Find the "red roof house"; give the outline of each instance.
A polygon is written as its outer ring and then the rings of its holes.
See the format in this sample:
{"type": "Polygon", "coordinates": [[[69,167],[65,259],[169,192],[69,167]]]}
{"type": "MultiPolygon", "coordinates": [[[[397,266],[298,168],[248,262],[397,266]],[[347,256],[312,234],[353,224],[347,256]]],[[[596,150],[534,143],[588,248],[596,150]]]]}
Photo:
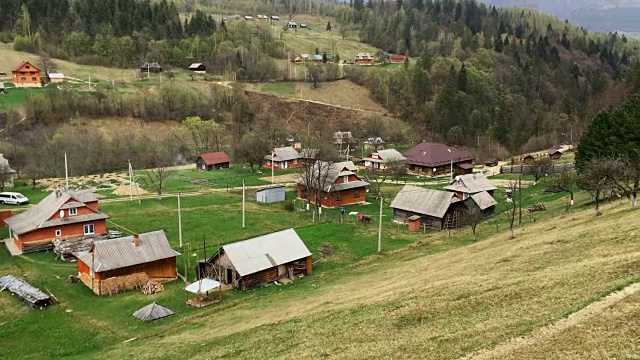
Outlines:
{"type": "Polygon", "coordinates": [[[229,156],[224,152],[210,152],[201,154],[196,160],[196,170],[208,171],[229,168],[230,162],[229,156]]]}
{"type": "Polygon", "coordinates": [[[418,175],[423,174],[433,176],[449,173],[453,166],[453,171],[462,174],[472,173],[474,157],[470,152],[463,150],[459,150],[445,144],[422,142],[408,151],[403,155],[407,158],[406,162],[409,166],[409,171],[418,175]]]}
{"type": "Polygon", "coordinates": [[[389,62],[392,63],[404,63],[405,59],[405,56],[403,55],[389,55],[389,62]]]}

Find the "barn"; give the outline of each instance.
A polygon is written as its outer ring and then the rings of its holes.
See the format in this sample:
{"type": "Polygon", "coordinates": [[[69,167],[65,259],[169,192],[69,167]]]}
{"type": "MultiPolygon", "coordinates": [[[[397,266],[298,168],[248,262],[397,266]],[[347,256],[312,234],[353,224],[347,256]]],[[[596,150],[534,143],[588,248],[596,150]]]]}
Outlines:
{"type": "Polygon", "coordinates": [[[563,154],[563,152],[562,151],[558,149],[553,148],[548,150],[548,154],[549,158],[553,160],[557,160],[561,158],[563,154]]]}
{"type": "Polygon", "coordinates": [[[465,200],[472,195],[477,193],[486,192],[493,198],[494,196],[494,191],[498,188],[483,174],[476,173],[470,174],[456,176],[445,189],[449,191],[454,192],[459,199],[465,200]]]}
{"type": "Polygon", "coordinates": [[[188,68],[188,70],[198,73],[206,73],[206,66],[202,63],[192,63],[188,68]]]}
{"type": "Polygon", "coordinates": [[[205,262],[199,262],[197,274],[218,274],[215,279],[224,284],[228,284],[239,290],[249,290],[280,279],[291,279],[310,274],[312,270],[312,255],[293,228],[222,246],[216,253],[205,262]]]}
{"type": "Polygon", "coordinates": [[[277,185],[261,188],[256,191],[256,198],[257,202],[262,203],[269,203],[280,202],[285,201],[285,185],[283,184],[281,185],[277,185]]]}
{"type": "Polygon", "coordinates": [[[445,144],[424,142],[423,141],[405,153],[406,161],[410,173],[420,175],[437,176],[449,173],[452,171],[463,174],[470,173],[473,168],[474,157],[470,152],[463,150],[459,150],[445,144]]]}
{"type": "Polygon", "coordinates": [[[209,171],[229,168],[230,164],[230,157],[224,152],[220,151],[218,152],[214,152],[204,153],[199,155],[195,162],[197,170],[205,171],[209,171]]]}
{"type": "Polygon", "coordinates": [[[466,207],[462,200],[458,199],[454,193],[450,192],[427,189],[409,185],[405,185],[392,201],[391,206],[394,212],[393,221],[397,223],[405,224],[411,221],[416,221],[415,215],[420,218],[420,227],[423,228],[441,230],[459,227],[461,225],[462,213],[466,207]]]}
{"type": "Polygon", "coordinates": [[[162,230],[113,239],[95,241],[91,251],[76,254],[78,261],[78,274],[81,281],[98,295],[117,293],[142,286],[149,280],[162,281],[175,280],[177,276],[176,257],[181,254],[172,249],[164,232],[162,230]]]}

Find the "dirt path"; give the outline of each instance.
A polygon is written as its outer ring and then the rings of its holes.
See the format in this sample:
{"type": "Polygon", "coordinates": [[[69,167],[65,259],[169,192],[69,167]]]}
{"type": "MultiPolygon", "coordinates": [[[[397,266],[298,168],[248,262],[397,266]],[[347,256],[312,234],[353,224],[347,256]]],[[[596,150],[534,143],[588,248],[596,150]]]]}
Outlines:
{"type": "Polygon", "coordinates": [[[573,313],[567,317],[545,327],[536,330],[528,336],[511,339],[498,345],[492,349],[487,349],[463,358],[465,360],[500,359],[511,352],[525,346],[531,346],[549,340],[558,334],[600,313],[609,307],[637,292],[640,292],[640,283],[634,283],[621,290],[611,293],[601,300],[594,302],[583,308],[573,313]]]}

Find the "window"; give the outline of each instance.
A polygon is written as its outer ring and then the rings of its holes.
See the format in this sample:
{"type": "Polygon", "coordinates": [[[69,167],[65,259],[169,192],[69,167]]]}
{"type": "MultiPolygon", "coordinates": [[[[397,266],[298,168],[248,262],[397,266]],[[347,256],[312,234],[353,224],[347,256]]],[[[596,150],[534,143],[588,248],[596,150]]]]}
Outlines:
{"type": "Polygon", "coordinates": [[[60,237],[62,235],[62,231],[60,230],[56,230],[55,232],[55,236],[58,237],[60,237]]]}
{"type": "Polygon", "coordinates": [[[73,208],[69,209],[69,216],[72,216],[77,215],[77,208],[73,208]]]}
{"type": "Polygon", "coordinates": [[[30,69],[31,67],[28,65],[25,66],[26,69],[30,69]]]}
{"type": "Polygon", "coordinates": [[[341,199],[341,192],[337,191],[339,192],[334,193],[334,198],[336,201],[340,201],[341,199]]]}
{"type": "Polygon", "coordinates": [[[297,165],[298,161],[297,159],[294,159],[293,162],[294,165],[297,165]]]}
{"type": "Polygon", "coordinates": [[[32,81],[36,81],[36,77],[32,77],[31,79],[32,81]]]}
{"type": "Polygon", "coordinates": [[[358,197],[360,196],[360,192],[359,189],[356,189],[352,191],[353,198],[354,197],[358,197]]]}
{"type": "Polygon", "coordinates": [[[84,225],[84,235],[90,235],[95,233],[94,224],[88,224],[84,225]]]}
{"type": "Polygon", "coordinates": [[[26,81],[26,77],[21,77],[20,80],[22,81],[26,81]]]}
{"type": "Polygon", "coordinates": [[[349,181],[349,177],[348,175],[344,175],[343,177],[343,181],[344,183],[348,183],[349,181]]]}

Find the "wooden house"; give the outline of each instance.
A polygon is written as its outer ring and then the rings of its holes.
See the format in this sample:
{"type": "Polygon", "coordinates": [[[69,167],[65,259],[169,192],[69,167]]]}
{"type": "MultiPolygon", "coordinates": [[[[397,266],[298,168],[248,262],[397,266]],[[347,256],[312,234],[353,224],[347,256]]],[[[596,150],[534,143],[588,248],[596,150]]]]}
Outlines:
{"type": "Polygon", "coordinates": [[[356,56],[355,60],[355,64],[358,65],[373,65],[373,57],[368,53],[358,53],[356,56]]]}
{"type": "Polygon", "coordinates": [[[521,159],[521,163],[524,164],[531,164],[535,162],[535,157],[531,154],[525,154],[521,159]]]}
{"type": "Polygon", "coordinates": [[[92,191],[70,191],[56,190],[49,195],[36,205],[23,212],[5,220],[13,236],[13,241],[9,240],[5,243],[12,253],[18,254],[28,252],[51,249],[53,240],[95,235],[107,233],[105,220],[109,217],[98,209],[98,200],[92,191]]]}
{"type": "Polygon", "coordinates": [[[298,26],[296,22],[291,20],[287,22],[286,27],[292,29],[297,29],[298,26]]]}
{"type": "Polygon", "coordinates": [[[202,63],[192,63],[188,68],[188,70],[193,72],[200,73],[206,73],[206,66],[202,63]]]}
{"type": "Polygon", "coordinates": [[[472,173],[474,157],[469,151],[460,150],[444,144],[424,142],[424,141],[404,153],[409,172],[419,175],[436,176],[450,173],[451,171],[463,174],[472,173]]]}
{"type": "Polygon", "coordinates": [[[95,293],[99,295],[116,293],[140,287],[149,280],[162,281],[176,280],[177,276],[176,257],[181,254],[172,249],[164,232],[164,230],[151,232],[113,239],[94,241],[91,251],[78,254],[78,274],[81,281],[95,293]]]}
{"type": "Polygon", "coordinates": [[[145,62],[141,65],[140,69],[140,73],[159,73],[163,71],[163,67],[157,62],[145,62]]]}
{"type": "Polygon", "coordinates": [[[389,55],[389,62],[392,63],[404,63],[406,57],[403,55],[389,55]]]}
{"type": "Polygon", "coordinates": [[[292,147],[281,147],[273,149],[272,153],[264,156],[264,168],[284,169],[293,168],[298,168],[302,166],[303,162],[299,153],[292,147]]]}
{"type": "Polygon", "coordinates": [[[42,86],[41,71],[36,67],[27,61],[23,61],[22,63],[15,68],[12,72],[13,78],[13,82],[16,87],[38,87],[42,86]]]}
{"type": "Polygon", "coordinates": [[[433,190],[410,185],[405,185],[396,196],[390,205],[394,212],[393,221],[397,223],[405,224],[416,220],[414,216],[420,217],[420,228],[424,228],[440,230],[456,228],[462,225],[465,206],[462,200],[458,199],[453,192],[433,190]]]}
{"type": "Polygon", "coordinates": [[[402,154],[395,149],[388,149],[384,150],[380,150],[370,153],[364,160],[364,167],[371,168],[377,171],[385,171],[389,169],[390,164],[401,162],[403,163],[406,159],[402,154]]]}
{"type": "Polygon", "coordinates": [[[271,17],[270,15],[270,20],[271,22],[275,22],[280,21],[280,17],[276,15],[272,15],[271,17]]]}
{"type": "Polygon", "coordinates": [[[369,184],[358,177],[356,173],[357,169],[351,161],[336,163],[329,163],[322,161],[316,161],[311,169],[305,172],[296,180],[297,184],[297,197],[323,207],[331,208],[364,203],[366,196],[366,190],[369,184]],[[315,198],[318,189],[320,194],[320,199],[315,198]]]}
{"type": "Polygon", "coordinates": [[[225,169],[229,168],[230,164],[230,160],[228,155],[224,152],[214,152],[204,153],[198,156],[195,162],[197,170],[208,171],[214,170],[225,169]]]}
{"type": "Polygon", "coordinates": [[[558,149],[553,148],[549,150],[548,153],[549,158],[553,160],[557,160],[561,158],[563,154],[563,152],[558,149]]]}
{"type": "Polygon", "coordinates": [[[61,83],[65,81],[65,77],[63,73],[49,73],[48,76],[48,81],[52,83],[61,83]]]}
{"type": "Polygon", "coordinates": [[[234,288],[241,290],[248,290],[282,279],[293,279],[297,277],[307,275],[312,272],[312,255],[293,228],[222,246],[214,255],[205,261],[199,262],[197,271],[199,277],[212,276],[221,283],[230,285],[234,288]]]}
{"type": "Polygon", "coordinates": [[[465,200],[474,194],[482,192],[487,192],[493,199],[494,195],[494,191],[498,188],[483,174],[476,173],[470,174],[456,176],[454,180],[450,182],[448,186],[444,188],[448,191],[455,193],[456,197],[462,200],[465,200]]]}

